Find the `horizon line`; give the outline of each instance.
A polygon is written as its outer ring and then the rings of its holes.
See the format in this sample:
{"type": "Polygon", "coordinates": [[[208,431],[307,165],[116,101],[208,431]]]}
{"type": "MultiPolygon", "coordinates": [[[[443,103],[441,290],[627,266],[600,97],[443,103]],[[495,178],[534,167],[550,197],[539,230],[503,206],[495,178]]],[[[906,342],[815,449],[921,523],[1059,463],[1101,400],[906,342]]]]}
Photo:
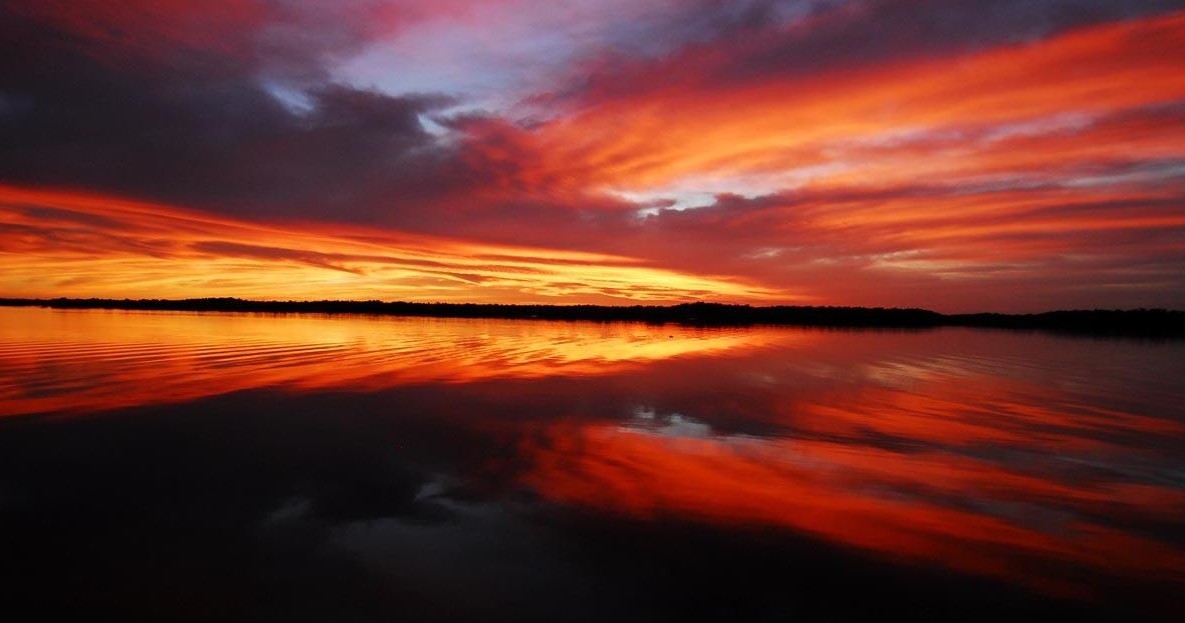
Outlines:
{"type": "Polygon", "coordinates": [[[1044,331],[1082,335],[1160,338],[1185,338],[1185,311],[1161,308],[1053,310],[1033,313],[980,312],[948,314],[926,309],[846,306],[755,305],[698,301],[655,305],[631,305],[421,302],[368,300],[261,301],[230,297],[209,297],[184,299],[36,298],[0,298],[0,307],[37,307],[55,309],[111,309],[133,311],[175,311],[211,313],[340,314],[417,317],[611,322],[615,321],[729,326],[774,325],[849,328],[924,329],[956,327],[1044,331]]]}

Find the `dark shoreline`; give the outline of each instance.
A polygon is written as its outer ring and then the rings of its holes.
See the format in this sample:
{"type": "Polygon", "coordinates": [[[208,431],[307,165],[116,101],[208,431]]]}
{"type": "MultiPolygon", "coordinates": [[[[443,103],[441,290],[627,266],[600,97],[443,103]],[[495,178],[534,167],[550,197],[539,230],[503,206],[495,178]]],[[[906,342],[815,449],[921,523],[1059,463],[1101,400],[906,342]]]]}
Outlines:
{"type": "Polygon", "coordinates": [[[107,309],[163,311],[353,314],[426,317],[610,321],[630,321],[700,325],[788,325],[821,327],[923,329],[943,327],[967,327],[1046,331],[1079,335],[1166,338],[1185,338],[1185,311],[1156,309],[1116,310],[1068,310],[1029,314],[943,314],[925,309],[897,308],[775,306],[762,307],[709,303],[688,303],[665,306],[533,305],[359,301],[253,301],[235,298],[163,299],[34,299],[0,298],[0,307],[44,307],[58,309],[107,309]]]}

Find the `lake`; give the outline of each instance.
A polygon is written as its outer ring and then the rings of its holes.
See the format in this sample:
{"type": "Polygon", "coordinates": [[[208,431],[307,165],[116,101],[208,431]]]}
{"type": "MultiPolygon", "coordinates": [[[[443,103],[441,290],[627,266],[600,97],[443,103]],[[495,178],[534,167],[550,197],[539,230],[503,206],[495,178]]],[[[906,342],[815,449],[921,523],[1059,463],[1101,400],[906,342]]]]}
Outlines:
{"type": "Polygon", "coordinates": [[[27,605],[42,613],[135,620],[455,620],[644,621],[692,618],[722,620],[862,620],[872,616],[932,620],[1073,616],[1081,620],[1178,620],[1185,602],[1185,342],[1095,339],[990,330],[844,331],[786,327],[709,328],[647,324],[0,308],[0,583],[8,610],[27,605]]]}

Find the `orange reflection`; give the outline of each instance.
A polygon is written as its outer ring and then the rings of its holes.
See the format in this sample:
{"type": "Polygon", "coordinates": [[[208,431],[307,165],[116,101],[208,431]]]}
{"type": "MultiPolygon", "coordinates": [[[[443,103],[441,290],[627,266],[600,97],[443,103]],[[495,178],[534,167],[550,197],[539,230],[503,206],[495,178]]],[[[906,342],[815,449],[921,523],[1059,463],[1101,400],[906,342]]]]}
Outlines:
{"type": "Polygon", "coordinates": [[[797,338],[786,332],[615,324],[450,319],[286,316],[280,321],[271,316],[246,314],[126,313],[0,308],[0,415],[61,412],[76,413],[148,404],[172,403],[252,388],[277,387],[302,390],[331,389],[366,391],[419,383],[456,383],[495,379],[601,375],[637,369],[655,361],[756,347],[797,338]]]}
{"type": "MultiPolygon", "coordinates": [[[[934,356],[915,359],[887,349],[866,365],[858,351],[801,359],[799,371],[816,378],[748,403],[729,399],[727,410],[746,421],[777,426],[779,436],[720,432],[707,420],[645,408],[623,426],[591,421],[547,424],[520,445],[529,468],[517,478],[548,500],[651,521],[684,518],[731,527],[747,525],[788,529],[896,560],[928,563],[1020,583],[1048,592],[1089,597],[1105,577],[1185,582],[1185,550],[1135,526],[1171,525],[1185,515],[1185,492],[1173,475],[1174,455],[1147,446],[1149,438],[1171,449],[1185,440],[1185,422],[1107,405],[1067,388],[1045,386],[987,359],[934,356]],[[828,359],[849,359],[843,368],[831,368],[828,359]],[[1148,476],[1148,465],[1165,465],[1154,475],[1148,476]]],[[[862,338],[875,343],[880,337],[827,339],[828,353],[862,338]]],[[[759,369],[779,360],[756,353],[746,364],[759,369]]],[[[740,391],[716,371],[723,395],[740,391]]],[[[714,413],[718,405],[699,403],[702,413],[714,413]]]]}
{"type": "MultiPolygon", "coordinates": [[[[48,310],[0,308],[0,413],[68,416],[129,406],[180,402],[256,387],[298,392],[369,392],[413,384],[461,384],[483,403],[523,411],[511,422],[478,411],[456,416],[456,424],[508,442],[513,460],[495,456],[491,481],[527,486],[549,501],[649,520],[687,519],[734,528],[754,525],[797,532],[897,560],[940,565],[1064,594],[1092,594],[1095,578],[1144,579],[1185,585],[1185,550],[1159,534],[1185,516],[1180,460],[1185,437],[1179,369],[1181,345],[1060,339],[1042,335],[956,330],[925,332],[831,332],[762,327],[712,330],[673,326],[547,322],[48,310]],[[557,389],[540,381],[556,377],[581,377],[557,389]],[[638,405],[631,413],[614,412],[614,405],[638,405]],[[482,383],[529,378],[534,384],[482,383]]],[[[453,386],[433,396],[447,405],[453,386]]]]}
{"type": "Polygon", "coordinates": [[[1013,522],[1006,514],[1028,502],[1061,497],[1084,512],[1113,512],[1116,508],[1164,521],[1185,515],[1185,493],[1164,487],[1117,485],[1095,491],[1085,491],[1006,471],[987,463],[932,454],[912,456],[863,446],[803,440],[709,439],[672,438],[637,430],[595,426],[551,429],[545,445],[532,440],[522,450],[535,466],[522,481],[550,500],[656,520],[666,517],[688,517],[716,523],[765,524],[805,532],[842,544],[893,557],[938,563],[966,571],[1016,580],[1056,592],[1079,592],[1073,581],[1050,572],[1049,563],[1085,565],[1095,573],[1181,579],[1185,573],[1185,555],[1163,543],[1081,519],[1039,518],[1058,523],[1048,531],[1013,522]],[[981,512],[958,507],[960,502],[977,502],[988,507],[981,512]],[[1024,569],[1017,562],[1028,559],[1035,563],[1024,569]],[[999,505],[1001,516],[993,516],[991,505],[999,505]]]}

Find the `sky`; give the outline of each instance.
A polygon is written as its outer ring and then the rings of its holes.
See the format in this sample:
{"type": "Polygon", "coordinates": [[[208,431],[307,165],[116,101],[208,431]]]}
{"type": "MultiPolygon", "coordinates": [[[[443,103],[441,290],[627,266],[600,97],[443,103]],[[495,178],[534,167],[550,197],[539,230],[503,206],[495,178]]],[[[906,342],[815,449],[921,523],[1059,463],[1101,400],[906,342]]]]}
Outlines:
{"type": "Polygon", "coordinates": [[[949,312],[1185,306],[1185,0],[340,0],[0,0],[0,296],[27,297],[346,299],[528,303],[664,304],[697,300],[756,304],[906,306],[949,312]]]}

